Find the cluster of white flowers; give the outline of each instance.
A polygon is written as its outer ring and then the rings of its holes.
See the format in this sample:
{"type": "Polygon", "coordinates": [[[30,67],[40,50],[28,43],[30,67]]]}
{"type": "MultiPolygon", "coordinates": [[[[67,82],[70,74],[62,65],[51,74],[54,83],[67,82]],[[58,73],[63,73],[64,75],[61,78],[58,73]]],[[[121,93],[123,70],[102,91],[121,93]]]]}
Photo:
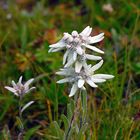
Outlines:
{"type": "Polygon", "coordinates": [[[96,83],[106,82],[106,79],[110,79],[114,77],[113,75],[103,74],[94,74],[94,72],[102,66],[103,62],[102,57],[89,54],[86,53],[86,49],[89,49],[97,53],[99,53],[103,54],[104,52],[96,47],[91,45],[92,44],[97,43],[103,40],[104,38],[104,33],[99,33],[101,34],[92,37],[90,35],[92,31],[92,28],[88,26],[82,31],[79,35],[77,31],[73,31],[71,34],[67,33],[64,33],[64,35],[62,39],[58,42],[55,44],[50,45],[50,49],[49,52],[55,52],[63,50],[67,50],[66,51],[63,58],[63,62],[64,68],[57,72],[58,75],[62,75],[66,77],[66,78],[59,81],[56,83],[63,83],[68,82],[73,84],[69,95],[70,97],[74,95],[78,89],[85,89],[84,84],[87,83],[92,87],[95,88],[97,87],[96,83]],[[93,66],[87,64],[87,60],[100,60],[100,62],[93,66]]]}
{"type": "Polygon", "coordinates": [[[26,94],[30,92],[32,90],[36,88],[34,87],[29,88],[29,85],[35,80],[33,78],[29,80],[24,84],[22,82],[22,76],[20,76],[19,81],[18,80],[17,85],[12,79],[12,86],[14,87],[5,86],[5,88],[12,92],[17,96],[22,97],[26,94]]]}

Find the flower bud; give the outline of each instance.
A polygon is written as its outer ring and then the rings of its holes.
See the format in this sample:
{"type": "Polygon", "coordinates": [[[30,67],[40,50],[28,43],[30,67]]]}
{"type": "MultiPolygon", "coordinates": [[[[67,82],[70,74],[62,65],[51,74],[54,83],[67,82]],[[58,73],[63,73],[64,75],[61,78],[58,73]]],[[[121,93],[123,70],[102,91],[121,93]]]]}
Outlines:
{"type": "Polygon", "coordinates": [[[73,31],[72,34],[73,37],[78,37],[78,32],[77,31],[73,31]]]}

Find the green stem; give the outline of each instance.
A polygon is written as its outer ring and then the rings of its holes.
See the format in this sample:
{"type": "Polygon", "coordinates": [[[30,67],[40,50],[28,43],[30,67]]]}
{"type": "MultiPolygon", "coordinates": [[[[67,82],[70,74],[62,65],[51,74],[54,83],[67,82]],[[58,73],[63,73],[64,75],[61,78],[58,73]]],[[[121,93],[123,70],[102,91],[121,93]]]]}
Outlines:
{"type": "MultiPolygon", "coordinates": [[[[69,134],[73,125],[77,111],[78,105],[78,101],[80,97],[80,94],[77,95],[79,96],[75,95],[75,104],[76,106],[73,114],[71,120],[69,124],[69,127],[65,137],[65,140],[68,140],[69,138],[69,134]]],[[[80,92],[81,94],[81,89],[80,92]]]]}
{"type": "Polygon", "coordinates": [[[83,90],[83,91],[82,91],[80,96],[81,96],[81,105],[82,105],[81,125],[80,128],[82,128],[86,122],[86,118],[87,118],[87,92],[83,90]],[[83,92],[83,93],[82,93],[83,92]]]}
{"type": "Polygon", "coordinates": [[[21,109],[22,111],[22,96],[21,94],[19,101],[19,117],[21,124],[20,128],[20,132],[18,136],[18,140],[23,140],[24,127],[23,123],[22,114],[21,109]]]}

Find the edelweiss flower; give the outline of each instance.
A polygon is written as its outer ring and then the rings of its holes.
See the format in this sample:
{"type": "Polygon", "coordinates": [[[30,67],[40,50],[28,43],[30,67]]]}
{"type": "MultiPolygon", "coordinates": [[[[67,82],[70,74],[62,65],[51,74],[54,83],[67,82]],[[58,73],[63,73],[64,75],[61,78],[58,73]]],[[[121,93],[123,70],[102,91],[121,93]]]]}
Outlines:
{"type": "Polygon", "coordinates": [[[56,44],[50,45],[50,49],[49,52],[56,52],[62,50],[66,50],[66,51],[63,58],[63,62],[64,68],[57,72],[58,75],[62,75],[66,77],[66,78],[63,79],[58,81],[57,83],[63,83],[68,82],[72,84],[73,84],[69,95],[70,97],[74,95],[78,89],[85,89],[84,84],[85,86],[85,83],[89,84],[91,87],[95,88],[97,87],[96,83],[106,82],[106,79],[110,79],[114,77],[113,75],[103,74],[94,74],[94,72],[102,66],[103,62],[102,57],[89,54],[86,53],[86,49],[89,49],[95,52],[103,54],[104,52],[96,47],[91,45],[92,44],[102,41],[104,37],[104,33],[99,33],[101,34],[91,37],[90,35],[92,31],[92,28],[88,26],[80,33],[76,32],[78,31],[74,31],[70,34],[68,33],[64,33],[64,35],[62,39],[58,42],[56,44]],[[101,60],[99,63],[93,66],[87,64],[87,60],[101,60]],[[75,66],[73,65],[75,62],[75,66]]]}
{"type": "Polygon", "coordinates": [[[58,72],[55,74],[66,76],[66,78],[58,81],[57,83],[63,83],[68,82],[73,84],[73,85],[70,92],[69,97],[73,96],[79,88],[80,89],[85,89],[84,85],[85,83],[85,82],[90,85],[90,86],[94,88],[99,87],[95,84],[97,83],[101,83],[106,81],[106,79],[110,79],[114,77],[113,75],[103,74],[94,74],[95,71],[99,69],[102,65],[103,64],[103,60],[100,61],[100,62],[93,66],[89,65],[85,65],[81,70],[80,73],[75,72],[75,69],[71,67],[69,68],[60,69],[62,70],[58,72]]]}
{"type": "MultiPolygon", "coordinates": [[[[83,61],[84,63],[86,59],[93,60],[99,60],[103,59],[99,56],[96,56],[88,54],[86,54],[86,48],[87,48],[95,52],[100,53],[104,53],[103,51],[99,49],[94,46],[90,45],[101,41],[104,37],[104,33],[99,33],[101,34],[91,37],[90,35],[92,31],[92,28],[88,26],[80,33],[79,35],[77,31],[73,31],[70,35],[69,33],[64,33],[64,35],[62,39],[58,42],[55,44],[50,45],[50,49],[49,52],[55,52],[66,49],[66,51],[63,58],[63,64],[67,64],[64,66],[67,67],[71,66],[74,62],[79,63],[75,65],[78,65],[80,63],[81,67],[80,65],[81,69],[83,65],[83,61]]],[[[78,70],[77,72],[79,72],[78,70]]]]}
{"type": "Polygon", "coordinates": [[[16,84],[13,80],[12,82],[12,86],[14,87],[5,86],[5,88],[12,92],[17,96],[23,96],[32,90],[36,88],[34,87],[29,88],[29,86],[33,81],[34,79],[33,78],[29,80],[24,84],[22,84],[22,75],[19,79],[18,83],[16,84]]]}

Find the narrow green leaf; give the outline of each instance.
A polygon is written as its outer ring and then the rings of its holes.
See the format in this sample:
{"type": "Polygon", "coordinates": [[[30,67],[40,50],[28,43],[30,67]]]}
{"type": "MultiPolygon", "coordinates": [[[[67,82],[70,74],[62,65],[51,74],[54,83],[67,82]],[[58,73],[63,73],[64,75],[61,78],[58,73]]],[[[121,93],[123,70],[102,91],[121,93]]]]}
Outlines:
{"type": "Polygon", "coordinates": [[[77,138],[79,140],[84,140],[84,135],[86,130],[88,126],[88,123],[85,123],[80,130],[77,138]]]}
{"type": "Polygon", "coordinates": [[[41,126],[37,126],[35,127],[30,129],[25,133],[24,140],[30,140],[31,136],[35,134],[35,133],[40,127],[41,126]]]}
{"type": "Polygon", "coordinates": [[[16,122],[19,128],[22,129],[24,128],[23,124],[20,118],[17,116],[16,118],[16,122]]]}
{"type": "Polygon", "coordinates": [[[61,118],[64,123],[65,130],[66,132],[69,126],[69,121],[65,115],[63,114],[62,113],[61,118]]]}
{"type": "Polygon", "coordinates": [[[86,91],[82,91],[81,96],[81,98],[83,110],[85,113],[87,110],[87,92],[86,91]]]}
{"type": "Polygon", "coordinates": [[[71,119],[73,114],[72,111],[70,102],[67,106],[67,117],[70,122],[71,119]]]}
{"type": "Polygon", "coordinates": [[[54,130],[56,135],[58,136],[60,140],[63,139],[64,134],[63,133],[58,124],[55,120],[54,122],[51,123],[53,124],[51,124],[54,130]]]}
{"type": "MultiPolygon", "coordinates": [[[[11,140],[11,136],[10,131],[7,124],[6,126],[5,124],[3,131],[2,130],[3,137],[2,135],[3,138],[1,139],[7,140],[11,140]]],[[[1,138],[1,137],[0,136],[0,138],[1,138]]]]}

